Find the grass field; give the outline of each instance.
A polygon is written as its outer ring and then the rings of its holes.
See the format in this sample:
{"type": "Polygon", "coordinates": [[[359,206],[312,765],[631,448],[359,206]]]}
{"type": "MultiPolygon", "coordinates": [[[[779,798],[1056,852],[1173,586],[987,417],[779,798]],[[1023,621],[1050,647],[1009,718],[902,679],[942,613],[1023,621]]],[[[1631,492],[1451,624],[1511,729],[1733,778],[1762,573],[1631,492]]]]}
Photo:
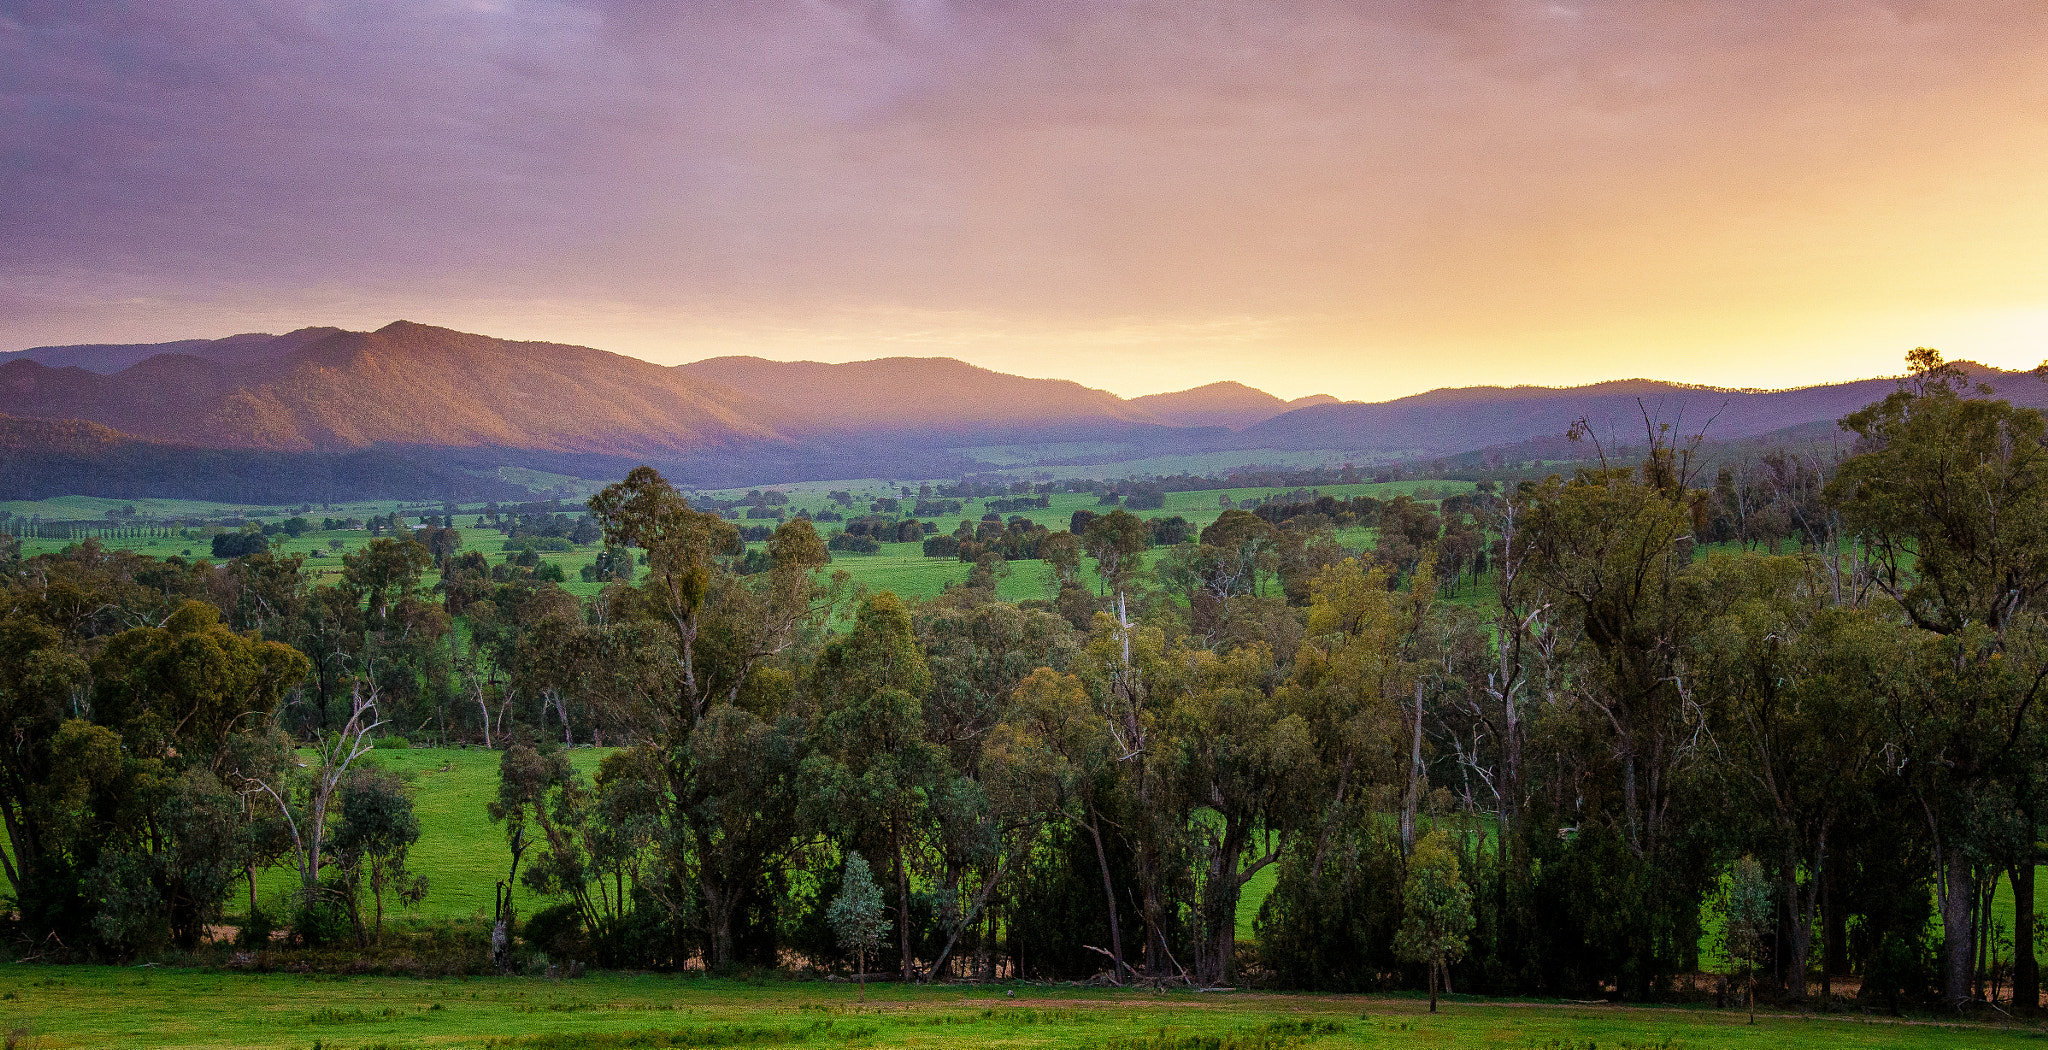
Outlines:
{"type": "MultiPolygon", "coordinates": [[[[506,875],[510,860],[503,826],[490,822],[485,806],[496,795],[501,752],[472,748],[415,748],[407,750],[381,749],[372,753],[372,760],[387,769],[410,777],[422,836],[409,853],[409,867],[429,880],[429,894],[412,916],[429,919],[491,916],[495,883],[506,875]]],[[[297,874],[288,861],[258,873],[258,902],[274,913],[281,913],[277,903],[295,882],[297,874]]],[[[610,749],[582,748],[569,752],[573,766],[593,778],[599,763],[610,749]]],[[[238,914],[247,911],[245,888],[230,901],[230,910],[238,914]]]]}
{"type": "MultiPolygon", "coordinates": [[[[930,597],[967,578],[971,566],[953,559],[924,557],[920,543],[887,544],[875,555],[837,554],[832,565],[872,592],[890,590],[904,597],[930,597]]],[[[99,519],[108,510],[133,505],[140,518],[236,513],[275,522],[299,512],[294,508],[231,507],[182,501],[124,501],[85,497],[64,497],[45,501],[0,503],[0,509],[25,517],[65,520],[99,519]]],[[[306,571],[318,582],[333,582],[342,570],[341,556],[367,545],[372,539],[366,530],[309,531],[296,538],[276,537],[273,549],[282,554],[306,556],[306,571]]],[[[1219,517],[1223,495],[1234,501],[1267,497],[1287,491],[1276,487],[1169,493],[1164,508],[1135,512],[1144,519],[1181,515],[1199,529],[1219,517]]],[[[815,513],[835,506],[825,495],[835,486],[857,494],[850,514],[864,513],[871,499],[898,491],[871,479],[860,482],[830,482],[778,487],[790,495],[789,512],[802,508],[815,513]]],[[[189,536],[103,538],[104,545],[159,557],[208,557],[211,540],[195,531],[189,536]]],[[[1469,482],[1398,482],[1324,486],[1316,491],[1343,498],[1366,493],[1383,499],[1418,491],[1445,493],[1470,490],[1469,482]]],[[[1092,494],[1053,494],[1050,508],[1013,512],[1055,531],[1066,530],[1075,510],[1109,511],[1092,494]]],[[[603,583],[581,581],[580,570],[594,560],[602,547],[589,545],[564,552],[542,552],[542,561],[563,568],[565,590],[579,597],[594,597],[603,583]]],[[[1015,562],[997,592],[1006,601],[1048,596],[1042,562],[1015,562]]],[[[504,558],[504,538],[495,531],[465,527],[477,513],[472,506],[454,515],[467,550],[482,551],[494,564],[504,558]]],[[[339,505],[305,514],[312,519],[389,513],[402,508],[397,503],[339,505]]],[[[934,519],[943,533],[950,533],[960,520],[978,521],[987,508],[987,499],[963,501],[961,513],[934,519]]],[[[23,553],[28,556],[62,551],[71,540],[23,539],[23,553]]],[[[1370,544],[1372,529],[1355,528],[1342,531],[1340,541],[1358,548],[1370,544]]],[[[421,585],[431,589],[438,581],[438,574],[429,572],[421,585]]],[[[829,535],[835,525],[821,522],[819,531],[829,535]]],[[[1146,556],[1149,565],[1163,552],[1155,549],[1146,556]]],[[[773,521],[748,521],[740,524],[777,524],[773,521]]],[[[733,498],[744,491],[716,493],[733,498]]]]}
{"type": "Polygon", "coordinates": [[[847,983],[759,982],[609,973],[561,983],[537,978],[419,979],[26,966],[0,971],[0,1027],[12,1031],[9,1045],[53,1047],[270,1048],[658,1047],[787,1046],[1089,1048],[1108,1050],[1257,1050],[1445,1047],[1657,1050],[1991,1047],[2039,1045],[2039,1028],[1865,1018],[1762,1014],[1753,1027],[1738,1010],[1615,1007],[1556,1003],[1451,1002],[1433,1016],[1419,998],[1118,991],[1024,985],[924,988],[869,985],[865,1005],[847,983]]]}

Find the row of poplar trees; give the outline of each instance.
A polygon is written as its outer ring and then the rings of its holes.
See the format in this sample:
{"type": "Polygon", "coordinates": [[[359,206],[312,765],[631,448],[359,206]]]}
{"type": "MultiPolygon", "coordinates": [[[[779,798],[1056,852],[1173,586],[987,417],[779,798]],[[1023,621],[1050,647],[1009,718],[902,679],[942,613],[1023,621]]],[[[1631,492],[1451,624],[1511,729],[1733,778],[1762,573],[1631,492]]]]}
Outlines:
{"type": "Polygon", "coordinates": [[[0,691],[14,733],[0,776],[21,937],[92,937],[118,886],[150,882],[182,931],[216,914],[232,888],[224,878],[178,881],[176,857],[205,852],[160,788],[101,803],[73,783],[83,755],[110,754],[157,779],[196,777],[227,835],[252,794],[248,742],[282,727],[322,740],[362,721],[364,696],[505,749],[497,799],[527,943],[599,965],[732,967],[839,958],[827,912],[853,854],[871,864],[889,910],[879,967],[910,980],[1015,974],[1343,989],[1435,984],[1476,992],[1653,998],[1702,964],[1731,871],[1761,872],[1770,927],[1741,948],[1783,996],[1807,998],[1854,972],[1867,996],[1960,1004],[1996,993],[2035,1003],[2032,900],[2048,680],[2048,456],[2041,414],[1996,400],[1926,351],[1897,393],[1843,421],[1855,442],[1780,508],[1799,538],[1791,554],[1702,548],[1716,494],[1696,485],[1696,447],[1654,437],[1642,463],[1597,465],[1476,502],[1490,551],[1480,599],[1448,601],[1426,543],[1348,552],[1329,533],[1232,511],[1147,569],[1148,529],[1121,510],[1095,519],[1076,540],[1089,559],[1047,561],[1048,599],[1013,603],[996,598],[1001,564],[927,602],[856,593],[808,521],[790,521],[748,556],[731,522],[696,510],[654,470],[640,468],[590,501],[609,545],[645,559],[642,577],[579,604],[549,582],[458,563],[450,544],[438,604],[408,586],[423,561],[393,544],[339,585],[219,582],[250,570],[92,554],[128,604],[103,602],[76,554],[19,562],[8,571],[0,691]],[[199,631],[250,671],[202,706],[139,672],[151,647],[199,631]],[[1414,951],[1415,886],[1470,902],[1471,922],[1414,951]],[[585,779],[556,740],[624,744],[585,779]],[[198,587],[228,625],[165,620],[198,587]],[[1256,917],[1239,914],[1252,879],[1272,882],[1256,917]],[[114,852],[158,875],[104,875],[114,852]],[[2013,895],[2014,928],[1998,928],[1996,893],[2013,895]],[[473,621],[466,653],[447,624],[473,621]]]}

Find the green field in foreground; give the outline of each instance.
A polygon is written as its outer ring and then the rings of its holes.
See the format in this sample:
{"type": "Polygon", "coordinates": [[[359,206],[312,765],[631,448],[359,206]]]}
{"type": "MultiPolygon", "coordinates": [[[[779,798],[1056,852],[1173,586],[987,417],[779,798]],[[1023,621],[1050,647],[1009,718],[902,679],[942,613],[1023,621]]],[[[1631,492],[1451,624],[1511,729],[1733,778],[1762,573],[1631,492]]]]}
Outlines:
{"type": "Polygon", "coordinates": [[[0,970],[0,1027],[19,1033],[9,1045],[195,1048],[350,1048],[796,1046],[1086,1048],[1164,1050],[1493,1047],[1586,1050],[1612,1048],[1994,1047],[2037,1043],[2040,1028],[1763,1014],[1752,1027],[1740,1011],[1541,1003],[1453,1002],[1431,1016],[1420,998],[1126,992],[1026,985],[904,989],[870,985],[864,1006],[850,985],[819,982],[761,983],[650,975],[602,975],[560,983],[535,978],[409,979],[31,966],[0,970]]]}

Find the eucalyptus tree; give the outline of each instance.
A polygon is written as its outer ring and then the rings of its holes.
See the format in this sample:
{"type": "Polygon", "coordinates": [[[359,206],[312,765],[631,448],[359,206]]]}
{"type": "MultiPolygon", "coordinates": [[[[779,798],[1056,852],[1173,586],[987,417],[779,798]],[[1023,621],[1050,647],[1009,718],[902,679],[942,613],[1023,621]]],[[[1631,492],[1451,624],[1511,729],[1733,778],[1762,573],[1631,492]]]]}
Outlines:
{"type": "Polygon", "coordinates": [[[1040,542],[1038,553],[1045,565],[1047,586],[1052,596],[1057,597],[1064,588],[1078,585],[1081,565],[1082,547],[1080,538],[1069,532],[1054,532],[1040,542]]]}
{"type": "Polygon", "coordinates": [[[1474,924],[1471,888],[1463,881],[1457,854],[1444,831],[1433,831],[1419,842],[1410,858],[1403,893],[1403,918],[1394,940],[1395,954],[1408,961],[1426,967],[1430,1012],[1437,1012],[1439,987],[1448,988],[1449,966],[1463,957],[1468,947],[1468,936],[1474,924]]]}
{"type": "Polygon", "coordinates": [[[611,682],[604,692],[626,706],[610,714],[629,728],[665,781],[656,804],[661,814],[665,887],[696,894],[696,908],[672,896],[673,914],[694,914],[704,937],[707,962],[720,971],[735,964],[734,921],[746,904],[762,895],[765,875],[789,855],[798,834],[796,776],[809,746],[806,720],[797,705],[790,649],[814,643],[845,584],[843,575],[820,578],[830,556],[808,520],[796,519],[779,526],[768,543],[769,570],[741,576],[732,564],[742,550],[737,529],[717,515],[698,512],[658,472],[643,466],[592,498],[589,506],[609,545],[644,549],[648,570],[638,587],[605,601],[613,644],[631,637],[640,653],[662,652],[671,672],[650,680],[639,657],[627,662],[627,680],[611,682]],[[635,621],[662,625],[659,645],[626,627],[635,621]]]}
{"type": "Polygon", "coordinates": [[[1226,647],[1260,639],[1268,623],[1263,598],[1263,582],[1280,571],[1287,546],[1275,526],[1247,511],[1231,509],[1201,531],[1198,542],[1179,543],[1161,559],[1155,573],[1162,584],[1186,600],[1190,629],[1210,647],[1226,647]]]}
{"type": "Polygon", "coordinates": [[[930,796],[930,839],[939,867],[935,897],[946,943],[934,968],[939,967],[963,931],[973,924],[1054,808],[1043,777],[1048,756],[1039,742],[1017,724],[1015,689],[1037,667],[1065,668],[1078,648],[1069,625],[1055,614],[1001,602],[957,600],[957,592],[917,609],[913,624],[933,681],[924,701],[922,724],[926,741],[943,749],[947,765],[930,796]]]}
{"type": "Polygon", "coordinates": [[[434,564],[427,548],[409,538],[402,539],[382,538],[374,539],[362,549],[343,555],[343,578],[365,598],[372,625],[381,629],[390,610],[419,587],[423,573],[434,564]]]}
{"type": "Polygon", "coordinates": [[[1045,766],[1060,794],[1060,804],[1089,836],[1100,874],[1107,914],[1111,980],[1121,984],[1132,972],[1125,958],[1117,892],[1106,842],[1108,796],[1115,790],[1113,781],[1120,764],[1116,762],[1109,727],[1099,715],[1083,682],[1072,674],[1041,668],[1032,672],[1016,689],[1016,727],[1046,753],[1045,766]]]}
{"type": "Polygon", "coordinates": [[[1843,826],[1870,803],[1891,737],[1881,701],[1901,659],[1897,629],[1866,609],[1837,606],[1818,558],[1747,555],[1709,560],[1691,578],[1705,604],[1719,611],[1690,643],[1683,689],[1699,698],[1710,719],[1709,750],[1715,774],[1743,810],[1758,817],[1751,836],[1757,851],[1775,854],[1778,895],[1789,915],[1784,953],[1786,989],[1795,999],[1806,996],[1809,950],[1843,826]]]}
{"type": "Polygon", "coordinates": [[[1574,621],[1581,641],[1571,658],[1576,667],[1566,699],[1581,725],[1561,757],[1584,771],[1572,789],[1587,807],[1581,829],[1615,837],[1635,871],[1605,873],[1632,916],[1619,965],[1639,991],[1689,960],[1696,942],[1697,908],[1705,876],[1681,851],[1699,848],[1689,801],[1697,787],[1703,712],[1682,690],[1681,654],[1707,611],[1683,581],[1694,561],[1690,447],[1677,448],[1653,430],[1653,445],[1640,470],[1606,465],[1523,487],[1516,497],[1517,535],[1528,557],[1524,570],[1574,621]]]}
{"type": "Polygon", "coordinates": [[[964,932],[976,925],[1006,889],[1011,875],[1029,862],[1041,845],[1046,828],[1074,816],[1077,773],[1059,739],[1048,738],[1014,700],[1005,707],[1004,719],[991,728],[970,776],[955,770],[930,805],[943,862],[939,919],[945,939],[932,964],[932,975],[941,977],[964,932]],[[970,893],[962,876],[971,871],[975,881],[970,893]]]}
{"type": "MultiPolygon", "coordinates": [[[[270,718],[309,670],[306,659],[288,646],[231,631],[213,606],[188,600],[159,625],[135,627],[108,638],[91,661],[90,719],[69,719],[57,732],[74,749],[75,767],[54,752],[50,787],[78,777],[93,785],[95,817],[71,826],[98,841],[73,843],[70,850],[78,860],[97,852],[96,884],[104,907],[95,921],[103,935],[118,925],[132,934],[108,939],[135,941],[138,900],[157,900],[169,938],[183,948],[196,947],[205,924],[214,919],[249,850],[247,812],[234,795],[242,760],[263,753],[274,763],[278,748],[265,732],[270,718]]],[[[47,819],[83,799],[64,790],[45,799],[59,804],[39,815],[47,819]]],[[[35,737],[23,733],[16,747],[36,748],[35,737]]],[[[53,670],[76,666],[60,658],[53,670]]]]}
{"type": "Polygon", "coordinates": [[[810,673],[816,711],[816,749],[804,765],[805,798],[815,824],[836,832],[842,840],[876,846],[889,858],[891,881],[895,884],[899,966],[904,981],[914,980],[909,853],[935,797],[943,790],[949,773],[946,749],[928,739],[923,701],[932,689],[932,676],[902,603],[888,591],[864,601],[849,635],[826,644],[810,673]]]}
{"type": "MultiPolygon", "coordinates": [[[[1927,638],[1889,702],[1903,776],[1921,805],[1933,842],[1937,869],[1936,890],[1943,928],[1943,995],[1953,1005],[1969,999],[1978,859],[1985,803],[2001,795],[2001,781],[2022,773],[2040,719],[2039,702],[2048,679],[2048,626],[2041,607],[2048,585],[2048,456],[2041,413],[1987,397],[1934,350],[1920,348],[1907,357],[1914,376],[1892,395],[1842,420],[1860,438],[1858,454],[1843,462],[1826,496],[1869,553],[1877,585],[1927,638]]],[[[2018,866],[2030,877],[2033,863],[2018,866]]]]}
{"type": "Polygon", "coordinates": [[[1166,745],[1166,713],[1187,672],[1186,662],[1174,659],[1163,629],[1153,624],[1128,625],[1099,614],[1076,667],[1110,741],[1109,759],[1115,770],[1112,782],[1119,796],[1114,806],[1098,806],[1098,814],[1113,807],[1124,816],[1116,831],[1130,849],[1139,891],[1140,914],[1146,935],[1142,958],[1147,977],[1161,979],[1185,971],[1171,953],[1172,893],[1185,844],[1185,799],[1173,792],[1172,753],[1166,745]]]}
{"type": "Polygon", "coordinates": [[[269,770],[244,769],[236,771],[251,795],[267,798],[285,825],[300,883],[296,897],[296,920],[301,937],[311,939],[318,936],[320,912],[332,902],[320,883],[343,785],[354,765],[374,748],[373,732],[381,726],[374,677],[358,678],[352,690],[350,715],[338,729],[318,735],[313,741],[311,762],[273,765],[269,770]]]}
{"type": "Polygon", "coordinates": [[[1311,806],[1316,769],[1315,749],[1308,721],[1273,695],[1278,676],[1269,649],[1255,644],[1220,655],[1201,650],[1182,657],[1194,670],[1173,697],[1165,721],[1171,735],[1165,741],[1176,794],[1186,801],[1173,809],[1184,814],[1197,894],[1192,914],[1197,939],[1194,978],[1203,985],[1224,985],[1230,980],[1236,937],[1236,916],[1244,885],[1280,857],[1285,837],[1298,826],[1314,822],[1311,806]]]}
{"type": "Polygon", "coordinates": [[[354,928],[359,946],[381,941],[387,890],[398,903],[415,905],[426,897],[429,879],[409,868],[409,852],[422,833],[407,785],[396,775],[370,766],[356,766],[342,782],[340,799],[341,817],[334,835],[333,854],[336,860],[338,897],[354,928]],[[371,893],[372,914],[366,922],[362,912],[360,890],[365,884],[371,893]]]}
{"type": "Polygon", "coordinates": [[[1427,669],[1418,658],[1416,636],[1427,614],[1428,592],[1397,592],[1388,587],[1388,568],[1348,559],[1319,573],[1312,581],[1305,638],[1280,697],[1308,728],[1322,782],[1316,793],[1322,812],[1314,825],[1315,843],[1309,867],[1319,871],[1333,834],[1346,820],[1348,810],[1374,804],[1382,786],[1400,783],[1413,766],[1398,758],[1412,735],[1403,703],[1427,669]]]}

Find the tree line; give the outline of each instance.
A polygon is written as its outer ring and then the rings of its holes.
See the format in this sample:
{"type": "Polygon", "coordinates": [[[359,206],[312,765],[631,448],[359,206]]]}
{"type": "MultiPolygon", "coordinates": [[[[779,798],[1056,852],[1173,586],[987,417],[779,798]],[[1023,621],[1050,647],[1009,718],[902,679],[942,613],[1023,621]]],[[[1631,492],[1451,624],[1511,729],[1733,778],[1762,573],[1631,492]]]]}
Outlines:
{"type": "Polygon", "coordinates": [[[1844,419],[1854,449],[1788,470],[1729,522],[1726,477],[1702,484],[1694,445],[1653,435],[1647,454],[1429,508],[1407,500],[1380,507],[1378,547],[1351,551],[1334,539],[1335,507],[1226,512],[1199,533],[1155,554],[1151,526],[1120,508],[1037,540],[1044,598],[998,601],[994,562],[931,601],[858,591],[808,520],[785,521],[750,555],[732,521],[697,509],[656,471],[640,467],[589,503],[607,546],[645,561],[644,575],[581,603],[526,567],[390,536],[346,556],[340,581],[315,587],[296,561],[258,552],[217,565],[79,547],[8,565],[0,630],[0,704],[15,735],[0,759],[0,801],[19,944],[113,955],[193,942],[262,865],[297,865],[296,936],[373,940],[384,899],[427,891],[404,863],[410,807],[364,758],[385,733],[503,749],[493,820],[508,844],[499,916],[505,941],[603,966],[727,968],[862,957],[904,981],[1028,975],[1345,990],[1403,987],[1576,997],[1659,998],[1700,967],[1702,934],[1753,971],[1766,994],[1808,999],[1853,974],[1869,1003],[2038,1001],[2033,902],[2048,673],[2048,455],[2041,414],[1991,398],[1925,351],[1897,393],[1844,419]],[[1245,887],[1270,870],[1274,887],[1241,937],[1245,887]],[[588,779],[570,765],[568,747],[616,745],[588,779]],[[1994,921],[2000,892],[2012,894],[2013,928],[1994,921]],[[1461,594],[1443,581],[1461,572],[1487,585],[1461,594]],[[1748,522],[1783,521],[1767,544],[1748,522]]]}

